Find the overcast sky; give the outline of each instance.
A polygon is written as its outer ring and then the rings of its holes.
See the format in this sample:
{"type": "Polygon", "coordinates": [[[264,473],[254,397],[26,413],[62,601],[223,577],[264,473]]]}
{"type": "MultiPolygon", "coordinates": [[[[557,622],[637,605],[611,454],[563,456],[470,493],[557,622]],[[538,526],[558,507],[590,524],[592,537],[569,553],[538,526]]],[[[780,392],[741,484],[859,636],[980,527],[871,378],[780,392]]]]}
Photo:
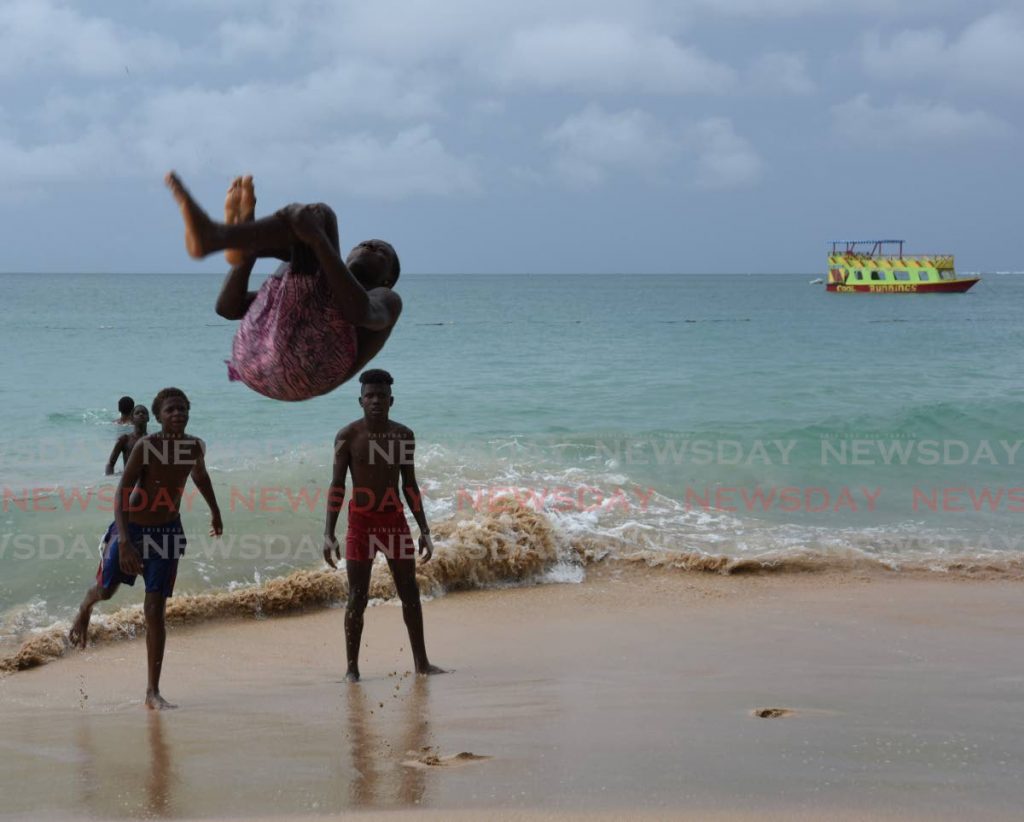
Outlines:
{"type": "Polygon", "coordinates": [[[828,239],[906,238],[909,251],[955,253],[960,270],[1024,269],[1020,193],[1024,186],[1024,0],[360,0],[197,0],[64,3],[53,0],[0,0],[0,198],[2,271],[215,271],[222,262],[194,263],[184,254],[179,217],[161,177],[174,167],[204,205],[217,214],[231,176],[250,171],[256,180],[260,214],[292,201],[327,201],[339,212],[343,245],[376,235],[396,244],[406,272],[809,272],[822,269],[828,239]]]}

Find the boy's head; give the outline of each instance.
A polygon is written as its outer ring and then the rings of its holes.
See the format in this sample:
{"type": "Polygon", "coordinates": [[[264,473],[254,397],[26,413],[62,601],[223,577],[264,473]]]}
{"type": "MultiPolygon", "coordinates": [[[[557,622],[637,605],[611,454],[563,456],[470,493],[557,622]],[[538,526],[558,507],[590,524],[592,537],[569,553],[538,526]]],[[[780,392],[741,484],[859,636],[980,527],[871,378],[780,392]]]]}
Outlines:
{"type": "Polygon", "coordinates": [[[129,396],[122,396],[118,402],[118,411],[123,416],[127,416],[132,413],[135,406],[134,400],[129,396]]]}
{"type": "Polygon", "coordinates": [[[361,390],[359,400],[360,405],[364,411],[364,417],[368,420],[386,420],[390,409],[394,401],[391,387],[394,381],[392,376],[386,371],[381,369],[370,369],[360,375],[361,390]]]}
{"type": "Polygon", "coordinates": [[[153,415],[166,433],[180,433],[184,431],[189,418],[190,403],[186,395],[181,389],[174,387],[167,387],[158,392],[152,403],[152,409],[153,415]]]}
{"type": "Polygon", "coordinates": [[[363,241],[353,248],[347,257],[346,264],[355,277],[367,290],[383,286],[393,288],[400,275],[400,263],[397,253],[390,243],[377,239],[363,241]]]}
{"type": "Polygon", "coordinates": [[[140,404],[133,407],[131,415],[132,422],[136,425],[144,425],[149,422],[150,416],[149,411],[144,405],[140,404]]]}

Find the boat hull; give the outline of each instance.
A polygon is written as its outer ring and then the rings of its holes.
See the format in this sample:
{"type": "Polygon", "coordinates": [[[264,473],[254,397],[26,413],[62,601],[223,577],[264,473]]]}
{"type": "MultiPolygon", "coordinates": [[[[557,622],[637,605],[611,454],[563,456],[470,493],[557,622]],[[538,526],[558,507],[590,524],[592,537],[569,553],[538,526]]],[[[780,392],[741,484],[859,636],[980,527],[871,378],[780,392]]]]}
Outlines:
{"type": "Polygon", "coordinates": [[[910,282],[890,283],[871,283],[855,284],[829,283],[825,286],[828,292],[848,293],[945,293],[961,293],[965,292],[978,282],[980,278],[961,279],[933,282],[914,283],[910,282]]]}

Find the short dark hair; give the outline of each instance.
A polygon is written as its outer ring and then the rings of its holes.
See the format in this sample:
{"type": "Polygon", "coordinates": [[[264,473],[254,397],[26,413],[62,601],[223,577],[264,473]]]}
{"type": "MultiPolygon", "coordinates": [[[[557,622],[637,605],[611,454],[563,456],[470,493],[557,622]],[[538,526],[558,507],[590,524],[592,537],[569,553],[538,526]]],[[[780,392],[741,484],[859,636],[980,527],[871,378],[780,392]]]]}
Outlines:
{"type": "Polygon", "coordinates": [[[190,409],[190,403],[187,396],[181,389],[174,387],[167,387],[158,392],[153,401],[151,410],[154,417],[159,419],[160,412],[163,402],[172,397],[182,397],[185,401],[186,407],[190,409]]]}
{"type": "Polygon", "coordinates": [[[134,409],[135,403],[132,397],[126,395],[121,397],[118,402],[118,410],[122,415],[131,413],[134,409]]]}
{"type": "Polygon", "coordinates": [[[390,373],[381,369],[370,369],[362,373],[359,378],[360,385],[377,384],[385,384],[389,386],[393,385],[394,379],[390,373]]]}

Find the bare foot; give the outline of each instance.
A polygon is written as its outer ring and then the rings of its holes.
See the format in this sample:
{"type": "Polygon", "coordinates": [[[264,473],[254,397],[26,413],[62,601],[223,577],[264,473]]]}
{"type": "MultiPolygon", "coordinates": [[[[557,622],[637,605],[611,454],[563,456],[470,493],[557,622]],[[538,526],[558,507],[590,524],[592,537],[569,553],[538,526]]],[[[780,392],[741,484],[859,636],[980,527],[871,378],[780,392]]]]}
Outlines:
{"type": "Polygon", "coordinates": [[[360,681],[360,675],[358,671],[349,670],[345,677],[345,681],[351,683],[355,683],[360,681]]]}
{"type": "Polygon", "coordinates": [[[253,179],[251,175],[246,175],[241,178],[241,194],[239,206],[239,222],[248,222],[254,220],[256,201],[256,197],[254,189],[253,179]]]}
{"type": "MultiPolygon", "coordinates": [[[[227,191],[224,204],[224,222],[229,225],[240,223],[240,204],[242,188],[242,177],[235,177],[227,191]]],[[[243,262],[244,257],[240,251],[233,249],[227,249],[224,254],[229,265],[236,266],[243,262]]]]}
{"type": "Polygon", "coordinates": [[[168,172],[165,178],[165,182],[170,189],[178,204],[185,222],[185,243],[187,252],[194,258],[198,259],[206,256],[210,251],[208,250],[216,230],[215,225],[203,209],[197,204],[174,172],[168,172]]]}
{"type": "Polygon", "coordinates": [[[91,607],[80,609],[79,613],[68,635],[69,642],[73,645],[77,645],[82,649],[86,648],[88,627],[91,617],[91,607]]]}
{"type": "Polygon", "coordinates": [[[167,710],[179,707],[168,702],[157,692],[147,692],[145,703],[146,707],[152,710],[167,710]]]}
{"type": "Polygon", "coordinates": [[[428,664],[425,668],[416,670],[417,675],[424,676],[449,673],[450,671],[431,664],[428,664]]]}

